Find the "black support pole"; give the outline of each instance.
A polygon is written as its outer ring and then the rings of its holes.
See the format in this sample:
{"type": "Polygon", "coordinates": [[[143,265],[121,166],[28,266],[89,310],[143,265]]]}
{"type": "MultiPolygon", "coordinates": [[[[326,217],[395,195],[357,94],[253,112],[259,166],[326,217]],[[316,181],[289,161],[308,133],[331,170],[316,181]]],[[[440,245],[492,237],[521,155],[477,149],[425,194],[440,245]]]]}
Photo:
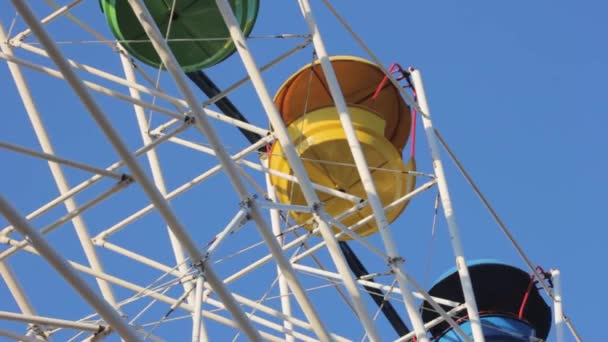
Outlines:
{"type": "MultiPolygon", "coordinates": [[[[193,71],[185,74],[194,82],[200,90],[210,98],[211,98],[222,92],[203,71],[193,71]]],[[[223,97],[222,99],[218,100],[215,104],[224,114],[235,119],[248,123],[248,121],[227,97],[223,97]]],[[[248,141],[253,144],[263,137],[258,134],[238,127],[239,130],[248,141]]]]}
{"type": "MultiPolygon", "coordinates": [[[[374,287],[367,286],[363,286],[381,310],[395,331],[399,336],[403,336],[411,332],[405,324],[395,309],[390,301],[385,301],[383,291],[374,287]]],[[[358,279],[369,274],[369,273],[358,257],[346,242],[340,240],[339,244],[343,254],[344,254],[351,270],[358,279]]],[[[373,278],[368,279],[369,282],[374,282],[373,278]]]]}

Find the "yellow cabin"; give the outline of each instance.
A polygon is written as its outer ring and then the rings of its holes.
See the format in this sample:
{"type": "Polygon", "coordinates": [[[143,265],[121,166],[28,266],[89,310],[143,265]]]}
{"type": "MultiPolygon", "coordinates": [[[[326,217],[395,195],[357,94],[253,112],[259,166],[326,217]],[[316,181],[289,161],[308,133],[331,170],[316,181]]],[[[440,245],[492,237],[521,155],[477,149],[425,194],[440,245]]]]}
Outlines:
{"type": "MultiPolygon", "coordinates": [[[[330,58],[344,95],[356,131],[382,203],[386,206],[414,189],[416,177],[406,172],[416,170],[413,157],[407,164],[403,163],[401,153],[408,140],[411,124],[411,111],[397,89],[388,81],[375,99],[371,98],[384,77],[382,70],[374,64],[359,58],[347,56],[338,56],[330,58]]],[[[295,146],[310,177],[313,182],[362,198],[366,198],[348,143],[324,77],[320,64],[316,63],[304,67],[291,76],[280,88],[275,97],[275,104],[280,112],[295,146]]],[[[306,205],[305,199],[298,185],[273,174],[270,179],[276,189],[278,198],[283,204],[306,205]]],[[[317,192],[326,212],[333,216],[337,216],[352,207],[355,203],[319,191],[317,192]]],[[[284,155],[281,145],[277,141],[270,150],[269,168],[288,174],[293,173],[284,155]]],[[[341,220],[344,225],[351,226],[372,213],[371,208],[367,207],[341,220]]],[[[290,216],[298,223],[309,229],[313,228],[308,220],[312,217],[309,213],[291,212],[290,216]]],[[[367,237],[378,230],[374,219],[356,229],[357,233],[367,237]]],[[[406,202],[386,212],[388,222],[394,221],[407,206],[406,202]]],[[[351,239],[343,235],[342,240],[351,239]]]]}

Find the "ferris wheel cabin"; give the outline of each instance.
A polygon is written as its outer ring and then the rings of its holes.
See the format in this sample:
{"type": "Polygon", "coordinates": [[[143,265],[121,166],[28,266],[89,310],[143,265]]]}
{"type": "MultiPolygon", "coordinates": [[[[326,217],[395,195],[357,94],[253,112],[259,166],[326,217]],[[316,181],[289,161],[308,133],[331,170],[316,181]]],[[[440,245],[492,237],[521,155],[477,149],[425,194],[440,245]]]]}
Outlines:
{"type": "MultiPolygon", "coordinates": [[[[479,311],[482,328],[487,341],[498,342],[519,342],[541,340],[546,340],[551,326],[551,310],[538,291],[534,278],[522,270],[512,266],[493,261],[477,261],[469,263],[469,270],[479,311]]],[[[432,287],[429,291],[430,295],[436,297],[462,303],[464,299],[459,276],[455,268],[444,274],[432,287]]],[[[448,323],[442,322],[429,330],[437,342],[457,342],[464,341],[448,323]]],[[[439,316],[428,302],[424,302],[421,308],[422,319],[428,323],[439,316]]],[[[457,321],[464,332],[471,336],[471,325],[467,316],[461,315],[457,321]]]]}

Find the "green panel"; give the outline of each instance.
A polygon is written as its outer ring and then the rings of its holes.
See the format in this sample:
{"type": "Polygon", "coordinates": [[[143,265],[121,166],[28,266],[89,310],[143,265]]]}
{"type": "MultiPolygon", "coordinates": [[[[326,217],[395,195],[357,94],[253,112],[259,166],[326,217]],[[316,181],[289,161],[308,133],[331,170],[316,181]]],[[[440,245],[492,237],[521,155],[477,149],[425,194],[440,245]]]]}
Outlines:
{"type": "MultiPolygon", "coordinates": [[[[145,0],[144,2],[159,28],[165,37],[170,20],[171,26],[169,33],[169,45],[182,68],[186,72],[198,70],[214,65],[222,61],[236,51],[225,24],[214,0],[175,0],[175,8],[172,21],[170,19],[173,0],[145,0]]],[[[102,0],[102,8],[113,33],[133,57],[153,67],[161,67],[161,61],[132,10],[127,0],[102,0]]],[[[230,0],[229,2],[245,35],[249,35],[255,23],[259,6],[259,0],[230,0]]]]}

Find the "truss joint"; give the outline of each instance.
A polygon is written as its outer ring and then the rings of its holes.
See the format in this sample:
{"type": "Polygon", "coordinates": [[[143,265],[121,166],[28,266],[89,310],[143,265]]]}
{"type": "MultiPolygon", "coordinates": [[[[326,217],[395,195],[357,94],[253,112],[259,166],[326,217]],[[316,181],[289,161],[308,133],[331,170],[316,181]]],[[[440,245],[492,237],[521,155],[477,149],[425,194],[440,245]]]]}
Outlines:
{"type": "Polygon", "coordinates": [[[127,174],[122,174],[120,178],[119,184],[126,186],[130,184],[135,182],[135,180],[131,175],[127,174]]]}
{"type": "Polygon", "coordinates": [[[239,203],[239,205],[241,208],[248,209],[252,208],[257,198],[257,195],[253,194],[254,195],[248,195],[243,197],[239,203]]]}
{"type": "Polygon", "coordinates": [[[206,267],[206,263],[210,255],[208,253],[205,255],[200,259],[192,264],[192,267],[197,271],[197,275],[193,275],[193,279],[190,280],[196,279],[198,276],[202,277],[205,279],[204,273],[205,275],[206,267]]]}
{"type": "Polygon", "coordinates": [[[18,48],[19,46],[22,42],[21,37],[14,37],[16,38],[5,40],[7,41],[1,42],[15,48],[18,48]]]}
{"type": "Polygon", "coordinates": [[[29,332],[30,332],[44,339],[45,340],[47,340],[47,336],[48,337],[43,329],[37,324],[28,324],[27,332],[26,336],[29,336],[29,332]]]}
{"type": "MultiPolygon", "coordinates": [[[[100,325],[98,329],[93,335],[96,338],[102,338],[108,336],[112,331],[111,327],[100,325]]],[[[93,341],[96,341],[94,338],[93,341]]]]}
{"type": "Polygon", "coordinates": [[[316,214],[319,215],[320,215],[323,208],[323,203],[319,202],[316,202],[311,205],[311,211],[316,214]]]}
{"type": "Polygon", "coordinates": [[[400,256],[395,256],[397,257],[389,257],[387,260],[387,264],[392,268],[399,268],[404,262],[405,264],[405,260],[404,258],[400,256]]]}
{"type": "Polygon", "coordinates": [[[186,125],[192,125],[194,124],[196,120],[195,116],[194,116],[190,114],[186,114],[183,120],[186,125]]]}

